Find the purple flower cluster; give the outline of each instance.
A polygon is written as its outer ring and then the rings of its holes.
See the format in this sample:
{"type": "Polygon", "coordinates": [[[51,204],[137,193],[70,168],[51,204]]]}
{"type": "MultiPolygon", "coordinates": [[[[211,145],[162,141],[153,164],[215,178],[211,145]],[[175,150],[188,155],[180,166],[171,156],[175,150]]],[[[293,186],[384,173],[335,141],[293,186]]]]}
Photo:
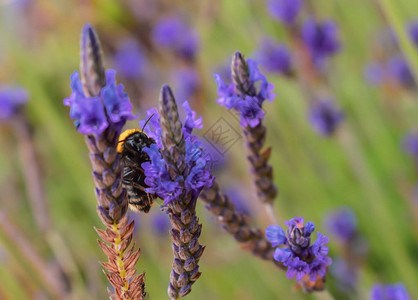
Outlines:
{"type": "Polygon", "coordinates": [[[240,94],[235,89],[234,84],[226,84],[222,79],[220,75],[216,73],[214,76],[218,87],[218,95],[221,97],[216,100],[220,105],[224,106],[228,109],[235,109],[240,115],[240,122],[241,126],[246,127],[248,126],[252,128],[256,127],[264,118],[264,113],[262,109],[262,105],[265,100],[271,101],[276,96],[272,92],[274,85],[268,82],[266,77],[260,72],[256,61],[247,58],[247,62],[249,69],[249,79],[253,85],[259,83],[258,91],[254,93],[256,95],[240,94]]]}
{"type": "Polygon", "coordinates": [[[113,61],[115,67],[119,74],[126,78],[131,79],[136,79],[140,77],[144,74],[146,61],[143,53],[138,44],[135,40],[128,39],[124,41],[118,48],[117,52],[114,56],[113,61]]]}
{"type": "Polygon", "coordinates": [[[132,106],[126,93],[123,93],[123,84],[116,85],[114,70],[106,70],[106,76],[107,84],[101,89],[100,96],[96,97],[87,97],[83,91],[82,84],[79,78],[79,74],[76,70],[71,77],[71,87],[73,92],[69,98],[64,99],[64,105],[71,107],[70,116],[73,119],[78,131],[84,134],[101,134],[111,123],[116,130],[120,130],[127,120],[131,120],[137,118],[132,113],[132,106]]]}
{"type": "Polygon", "coordinates": [[[280,44],[269,38],[266,38],[262,40],[260,48],[256,55],[257,59],[262,67],[269,72],[275,73],[288,74],[291,72],[291,58],[289,49],[283,44],[280,44]]]}
{"type": "Polygon", "coordinates": [[[289,26],[294,24],[303,5],[302,0],[269,0],[267,4],[269,13],[273,16],[272,17],[282,22],[286,25],[289,26]]]}
{"type": "Polygon", "coordinates": [[[304,218],[296,217],[284,222],[289,227],[287,233],[279,226],[272,225],[266,228],[266,237],[271,243],[273,247],[283,245],[283,247],[277,247],[274,253],[274,259],[282,263],[288,268],[286,276],[290,279],[296,276],[298,281],[307,276],[311,282],[315,282],[319,277],[324,278],[327,272],[327,267],[331,264],[332,260],[328,255],[328,246],[324,246],[330,241],[328,237],[318,232],[316,241],[311,246],[311,241],[310,237],[316,226],[311,222],[304,223],[304,218]]]}
{"type": "MultiPolygon", "coordinates": [[[[186,176],[179,176],[173,181],[170,177],[167,165],[160,152],[163,147],[161,139],[161,127],[159,121],[160,118],[157,110],[153,108],[147,111],[147,116],[155,115],[150,120],[149,124],[150,128],[148,135],[155,139],[156,143],[147,148],[142,149],[150,156],[150,162],[146,162],[142,164],[146,176],[145,182],[149,187],[145,190],[149,193],[154,193],[165,200],[165,204],[176,200],[184,192],[183,187],[186,193],[191,193],[198,195],[203,188],[211,186],[214,178],[209,171],[209,166],[210,158],[203,149],[201,143],[196,136],[192,135],[192,131],[195,127],[199,129],[203,127],[201,117],[196,118],[196,113],[190,107],[189,103],[185,100],[183,107],[186,113],[183,128],[182,128],[186,144],[185,160],[187,167],[185,172],[186,176]]],[[[140,121],[142,127],[145,121],[140,121]]]]}
{"type": "Polygon", "coordinates": [[[316,103],[310,110],[309,119],[314,129],[320,134],[326,136],[330,136],[334,133],[338,126],[340,122],[344,119],[344,115],[342,111],[337,108],[334,103],[330,100],[323,100],[316,103]]]}
{"type": "Polygon", "coordinates": [[[26,90],[20,87],[14,87],[4,86],[0,88],[0,120],[6,120],[12,117],[17,113],[18,109],[28,101],[29,96],[26,90]]]}
{"type": "Polygon", "coordinates": [[[168,17],[161,20],[157,23],[153,29],[152,33],[152,37],[155,44],[162,47],[166,48],[171,49],[178,55],[186,59],[193,59],[195,56],[198,49],[199,44],[199,40],[197,34],[193,30],[189,28],[183,20],[177,17],[168,17]]]}
{"type": "Polygon", "coordinates": [[[343,207],[330,213],[327,217],[324,222],[327,229],[333,236],[340,240],[345,242],[349,242],[357,232],[357,220],[355,215],[352,210],[347,207],[343,207]]]}
{"type": "Polygon", "coordinates": [[[327,20],[322,22],[319,22],[313,19],[307,19],[303,25],[301,34],[302,38],[308,49],[311,55],[313,61],[317,66],[321,66],[324,61],[324,59],[328,57],[337,53],[340,48],[340,45],[338,28],[335,22],[331,20],[327,20]]]}
{"type": "Polygon", "coordinates": [[[405,287],[402,283],[398,283],[396,284],[383,286],[385,285],[375,284],[373,287],[371,292],[371,296],[370,300],[409,300],[411,299],[405,287]]]}

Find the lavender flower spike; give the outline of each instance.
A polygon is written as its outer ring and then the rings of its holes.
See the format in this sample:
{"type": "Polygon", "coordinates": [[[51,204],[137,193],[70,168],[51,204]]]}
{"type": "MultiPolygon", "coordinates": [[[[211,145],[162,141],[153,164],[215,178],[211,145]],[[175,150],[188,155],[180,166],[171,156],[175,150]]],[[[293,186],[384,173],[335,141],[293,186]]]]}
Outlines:
{"type": "Polygon", "coordinates": [[[198,239],[201,233],[201,226],[195,212],[197,198],[203,188],[211,186],[214,178],[210,176],[208,169],[208,160],[197,138],[191,134],[193,128],[201,128],[201,118],[195,119],[196,115],[186,101],[183,105],[186,111],[186,119],[183,126],[179,118],[176,102],[170,88],[166,85],[162,87],[159,102],[159,111],[155,117],[159,120],[159,124],[154,123],[152,127],[153,135],[157,137],[156,144],[143,150],[150,156],[150,161],[142,164],[146,177],[145,182],[149,187],[147,191],[155,193],[163,199],[165,204],[164,208],[167,212],[171,222],[172,227],[170,231],[174,256],[173,269],[170,275],[170,283],[168,289],[168,294],[171,299],[177,299],[186,295],[191,292],[191,286],[201,275],[198,264],[205,247],[199,244],[198,239]],[[156,132],[160,132],[161,136],[156,136],[156,132]]]}
{"type": "Polygon", "coordinates": [[[101,264],[107,270],[106,275],[114,288],[114,292],[108,291],[112,299],[143,299],[145,295],[143,278],[144,274],[136,275],[135,265],[139,257],[139,251],[134,251],[134,246],[129,249],[135,222],[130,222],[127,215],[128,203],[125,190],[122,185],[122,170],[119,155],[116,148],[120,131],[127,119],[135,118],[132,114],[132,107],[121,85],[116,87],[114,70],[104,71],[99,41],[96,33],[90,25],[86,25],[83,29],[81,37],[81,82],[77,71],[71,77],[72,96],[64,100],[64,104],[71,107],[70,116],[74,120],[78,131],[84,134],[86,143],[89,150],[93,170],[92,174],[98,203],[97,212],[102,222],[106,226],[106,230],[96,229],[97,233],[106,243],[99,241],[100,246],[110,260],[101,264]]]}
{"type": "Polygon", "coordinates": [[[275,97],[272,93],[273,85],[269,83],[264,75],[260,73],[256,62],[250,59],[246,60],[240,52],[236,52],[233,58],[231,67],[233,84],[227,85],[223,82],[219,75],[215,73],[215,78],[218,84],[218,93],[220,97],[217,102],[229,109],[234,109],[239,113],[240,117],[248,153],[247,159],[250,163],[251,173],[253,174],[257,197],[264,203],[272,203],[277,194],[277,189],[273,182],[272,168],[268,163],[271,151],[271,147],[262,151],[266,135],[266,129],[262,122],[264,118],[264,113],[262,110],[262,105],[265,100],[271,100],[275,97]],[[259,82],[259,89],[254,85],[259,82]]]}

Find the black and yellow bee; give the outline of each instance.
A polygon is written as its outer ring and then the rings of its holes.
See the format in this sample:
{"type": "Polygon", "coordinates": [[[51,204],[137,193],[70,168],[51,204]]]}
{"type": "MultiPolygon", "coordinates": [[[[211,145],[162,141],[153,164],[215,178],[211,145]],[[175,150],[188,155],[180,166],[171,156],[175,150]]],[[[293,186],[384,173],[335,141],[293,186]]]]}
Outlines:
{"type": "Polygon", "coordinates": [[[148,213],[154,201],[157,196],[154,194],[148,194],[145,190],[148,186],[144,183],[145,177],[144,171],[141,164],[150,160],[148,154],[142,150],[145,147],[149,147],[153,144],[155,144],[155,140],[147,136],[142,130],[136,129],[128,129],[119,136],[119,141],[117,149],[121,156],[123,168],[123,178],[122,182],[127,191],[129,204],[131,209],[141,211],[145,213],[148,213]]]}

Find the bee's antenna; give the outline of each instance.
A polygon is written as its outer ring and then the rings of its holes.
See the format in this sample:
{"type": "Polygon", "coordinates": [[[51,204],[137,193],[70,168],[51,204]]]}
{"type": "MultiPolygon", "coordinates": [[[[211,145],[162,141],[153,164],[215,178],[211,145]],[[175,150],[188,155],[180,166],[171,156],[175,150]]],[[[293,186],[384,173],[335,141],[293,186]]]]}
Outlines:
{"type": "Polygon", "coordinates": [[[118,141],[118,143],[121,143],[126,141],[126,139],[118,141]]]}
{"type": "Polygon", "coordinates": [[[143,126],[141,130],[142,133],[144,129],[147,124],[154,115],[154,112],[146,121],[143,126]]]}

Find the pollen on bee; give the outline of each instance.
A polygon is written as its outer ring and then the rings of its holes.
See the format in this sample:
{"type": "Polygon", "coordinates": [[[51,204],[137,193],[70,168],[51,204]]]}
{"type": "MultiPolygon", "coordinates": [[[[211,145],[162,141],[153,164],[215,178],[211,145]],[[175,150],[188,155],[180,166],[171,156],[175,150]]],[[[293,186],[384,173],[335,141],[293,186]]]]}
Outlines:
{"type": "Polygon", "coordinates": [[[139,129],[127,129],[122,133],[120,134],[117,147],[117,152],[120,153],[123,151],[123,144],[122,142],[128,138],[131,135],[137,132],[141,132],[141,130],[139,129]]]}

